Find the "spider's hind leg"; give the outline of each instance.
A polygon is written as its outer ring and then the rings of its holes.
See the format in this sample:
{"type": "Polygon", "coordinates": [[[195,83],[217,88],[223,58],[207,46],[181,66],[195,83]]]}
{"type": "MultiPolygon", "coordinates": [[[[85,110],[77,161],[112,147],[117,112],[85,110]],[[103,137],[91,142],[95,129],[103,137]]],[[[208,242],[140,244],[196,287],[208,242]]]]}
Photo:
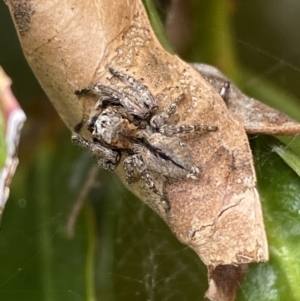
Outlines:
{"type": "Polygon", "coordinates": [[[125,158],[124,163],[124,167],[126,175],[126,180],[127,184],[132,184],[136,179],[134,175],[135,170],[137,171],[140,176],[145,182],[147,187],[160,197],[161,203],[167,212],[170,208],[169,204],[166,198],[157,188],[155,184],[155,182],[149,173],[143,160],[141,156],[137,154],[125,158]]]}
{"type": "Polygon", "coordinates": [[[158,129],[161,134],[165,136],[170,136],[178,134],[186,134],[195,132],[204,133],[209,132],[213,132],[218,130],[218,127],[216,126],[210,126],[202,124],[198,124],[194,125],[164,125],[162,126],[158,129]]]}

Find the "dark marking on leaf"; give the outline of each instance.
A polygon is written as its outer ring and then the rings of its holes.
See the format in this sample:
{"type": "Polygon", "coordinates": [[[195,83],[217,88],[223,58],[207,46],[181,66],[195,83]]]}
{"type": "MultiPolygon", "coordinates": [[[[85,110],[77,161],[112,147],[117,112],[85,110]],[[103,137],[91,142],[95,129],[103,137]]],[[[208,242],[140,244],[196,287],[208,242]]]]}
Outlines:
{"type": "Polygon", "coordinates": [[[13,0],[15,1],[11,1],[13,16],[14,14],[15,21],[21,36],[25,36],[25,35],[29,30],[31,26],[31,17],[34,13],[35,12],[32,6],[32,4],[30,0],[13,0]]]}

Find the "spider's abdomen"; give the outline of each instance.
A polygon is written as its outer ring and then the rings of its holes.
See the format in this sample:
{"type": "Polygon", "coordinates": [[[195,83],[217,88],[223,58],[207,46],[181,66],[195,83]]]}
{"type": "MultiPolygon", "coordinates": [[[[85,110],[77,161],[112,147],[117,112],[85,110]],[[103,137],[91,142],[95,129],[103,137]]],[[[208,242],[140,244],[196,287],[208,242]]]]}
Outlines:
{"type": "Polygon", "coordinates": [[[142,148],[141,155],[145,164],[150,171],[160,174],[166,177],[175,178],[182,178],[187,177],[196,178],[199,170],[194,164],[189,151],[185,144],[177,137],[168,137],[163,135],[159,133],[153,133],[147,140],[147,144],[142,148]]]}

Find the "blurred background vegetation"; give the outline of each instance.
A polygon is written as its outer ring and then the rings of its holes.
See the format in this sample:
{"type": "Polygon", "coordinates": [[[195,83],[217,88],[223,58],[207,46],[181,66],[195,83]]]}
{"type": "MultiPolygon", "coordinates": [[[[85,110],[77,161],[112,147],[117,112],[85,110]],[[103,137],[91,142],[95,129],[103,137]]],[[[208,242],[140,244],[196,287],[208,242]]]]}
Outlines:
{"type": "MultiPolygon", "coordinates": [[[[113,174],[99,170],[97,185],[90,192],[75,227],[75,234],[73,238],[66,236],[66,225],[71,211],[91,167],[95,164],[89,156],[70,143],[70,133],[62,123],[41,89],[24,59],[7,7],[0,0],[0,63],[13,81],[12,88],[28,117],[22,136],[19,153],[20,163],[11,188],[11,194],[4,213],[0,235],[0,299],[9,301],[58,300],[114,300],[118,301],[135,300],[201,300],[207,287],[206,270],[195,254],[176,240],[162,221],[125,188],[113,174]]],[[[300,120],[300,36],[300,1],[290,1],[186,0],[162,1],[155,0],[155,6],[175,51],[187,61],[208,63],[220,69],[244,91],[300,120]]],[[[285,141],[285,145],[278,145],[276,138],[250,137],[257,171],[259,191],[261,196],[270,247],[271,262],[264,264],[252,264],[250,271],[239,290],[237,300],[300,300],[300,250],[299,246],[300,230],[300,182],[295,165],[299,164],[299,141],[295,138],[285,141]],[[290,169],[275,152],[278,147],[286,156],[292,149],[295,163],[290,169]]]]}

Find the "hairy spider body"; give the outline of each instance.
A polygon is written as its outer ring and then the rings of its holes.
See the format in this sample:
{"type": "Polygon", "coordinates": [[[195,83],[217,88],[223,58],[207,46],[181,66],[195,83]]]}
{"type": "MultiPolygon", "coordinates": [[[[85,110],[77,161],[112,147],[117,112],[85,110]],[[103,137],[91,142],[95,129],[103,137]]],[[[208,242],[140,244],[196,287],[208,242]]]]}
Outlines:
{"type": "Polygon", "coordinates": [[[197,168],[191,163],[190,155],[186,146],[178,137],[170,137],[161,133],[162,132],[173,133],[184,132],[187,127],[189,132],[192,127],[182,126],[179,127],[173,126],[168,130],[164,127],[162,129],[154,129],[149,125],[142,129],[128,122],[119,112],[119,108],[115,108],[109,107],[101,113],[93,124],[91,133],[95,140],[102,142],[106,146],[112,149],[118,149],[128,153],[138,154],[142,161],[146,163],[147,169],[167,177],[180,178],[188,176],[191,171],[197,172],[197,168]],[[157,164],[160,159],[162,164],[157,164]]]}
{"type": "Polygon", "coordinates": [[[167,137],[159,133],[153,133],[146,139],[142,139],[144,140],[133,149],[138,159],[143,162],[149,171],[157,173],[166,178],[173,178],[178,179],[186,177],[189,178],[196,179],[199,173],[199,169],[194,165],[188,148],[178,137],[167,137]]]}
{"type": "MultiPolygon", "coordinates": [[[[194,164],[189,151],[187,147],[177,135],[195,132],[209,132],[218,130],[216,126],[208,126],[200,124],[192,125],[168,125],[169,117],[176,113],[178,106],[184,97],[184,93],[178,96],[166,110],[157,115],[152,114],[157,108],[156,101],[148,89],[133,78],[109,67],[111,73],[134,89],[135,93],[128,94],[103,85],[96,85],[76,92],[76,94],[92,93],[101,96],[87,122],[87,127],[92,136],[92,141],[83,138],[77,133],[72,137],[75,143],[91,151],[96,157],[100,167],[111,170],[116,168],[120,159],[120,153],[125,154],[124,167],[126,175],[126,182],[130,184],[142,177],[147,187],[161,197],[162,203],[166,210],[170,208],[162,192],[158,191],[156,183],[152,176],[154,173],[161,176],[164,180],[170,178],[178,179],[187,178],[196,179],[199,174],[199,168],[194,164]]],[[[76,126],[78,132],[82,126],[76,126]]]]}

